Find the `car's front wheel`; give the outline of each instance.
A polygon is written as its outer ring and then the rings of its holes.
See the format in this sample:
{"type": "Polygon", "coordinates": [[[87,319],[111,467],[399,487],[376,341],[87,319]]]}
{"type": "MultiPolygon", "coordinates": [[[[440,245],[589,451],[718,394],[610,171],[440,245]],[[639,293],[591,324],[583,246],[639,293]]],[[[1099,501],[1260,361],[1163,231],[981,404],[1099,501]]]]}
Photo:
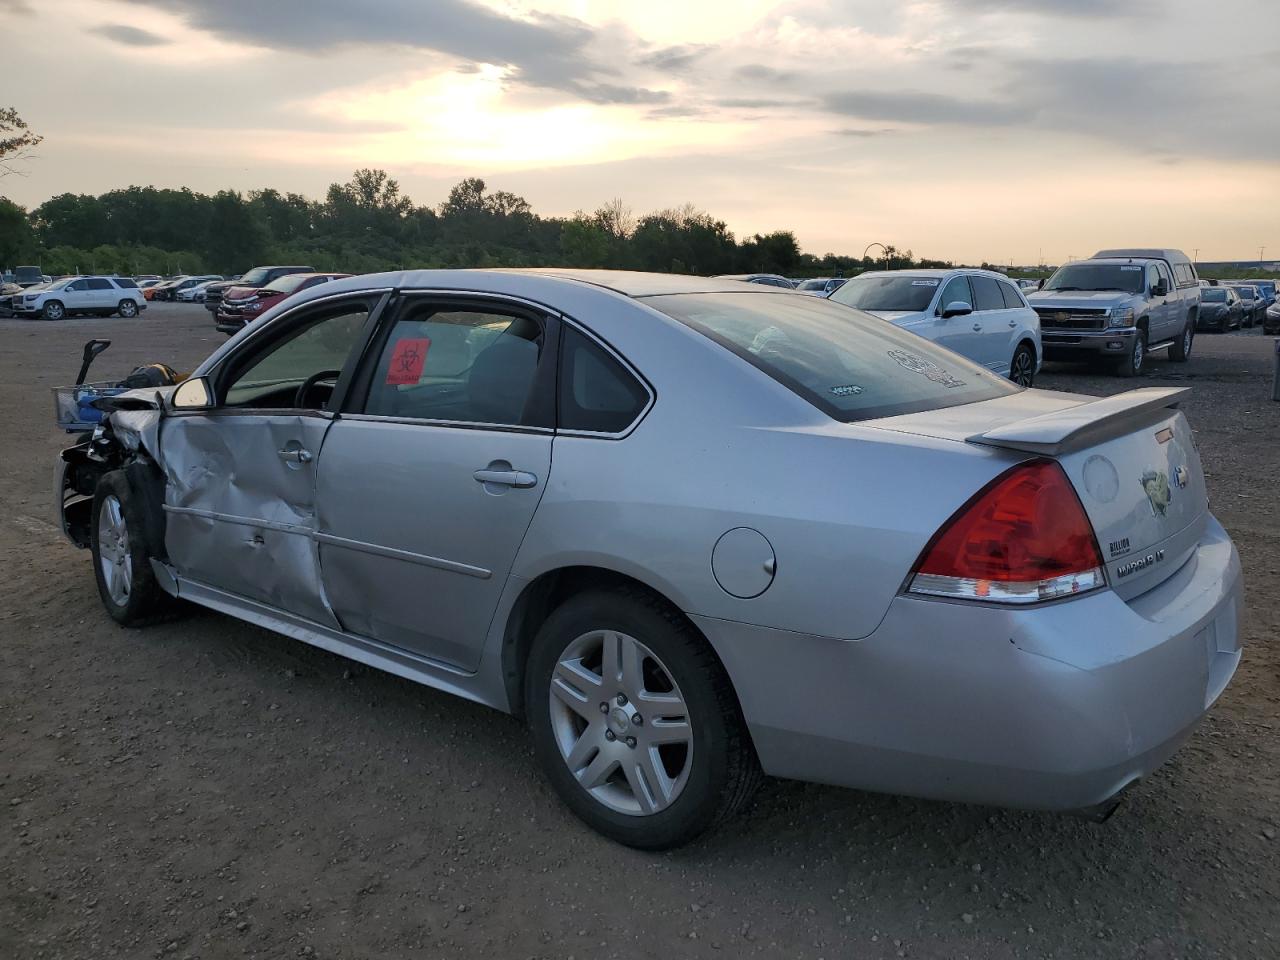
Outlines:
{"type": "Polygon", "coordinates": [[[175,601],[159,587],[151,568],[145,533],[147,528],[142,506],[132,491],[123,471],[117,470],[103,475],[95,489],[90,534],[90,544],[98,590],[104,606],[111,617],[124,626],[141,626],[173,613],[175,601]]]}
{"type": "Polygon", "coordinates": [[[760,769],[728,677],[703,637],[678,613],[641,591],[597,591],[576,596],[554,611],[539,630],[532,647],[525,678],[525,702],[537,757],[554,789],[575,814],[600,833],[629,846],[656,851],[682,845],[741,808],[760,782],[760,769]]]}
{"type": "Polygon", "coordinates": [[[61,302],[54,300],[50,300],[45,302],[41,312],[41,317],[45,320],[57,321],[63,319],[66,314],[64,306],[61,302]]]}
{"type": "Polygon", "coordinates": [[[1133,341],[1127,354],[1118,364],[1117,371],[1120,376],[1133,377],[1139,376],[1145,365],[1147,341],[1147,333],[1145,328],[1139,328],[1134,336],[1133,341]]]}
{"type": "Polygon", "coordinates": [[[117,313],[123,318],[130,319],[138,316],[138,307],[135,301],[131,299],[125,299],[119,302],[117,313]]]}

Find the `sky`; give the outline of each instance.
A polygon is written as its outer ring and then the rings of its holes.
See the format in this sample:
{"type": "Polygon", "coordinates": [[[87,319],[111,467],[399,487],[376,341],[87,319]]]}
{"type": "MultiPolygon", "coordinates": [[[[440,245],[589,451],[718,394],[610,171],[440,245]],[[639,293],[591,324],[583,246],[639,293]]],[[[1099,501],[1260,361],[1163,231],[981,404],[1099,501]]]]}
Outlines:
{"type": "Polygon", "coordinates": [[[0,106],[12,105],[45,140],[22,173],[0,181],[0,193],[29,208],[60,192],[95,193],[130,185],[249,190],[268,186],[316,197],[364,165],[386,169],[416,203],[437,205],[455,182],[469,175],[525,197],[542,215],[568,215],[621,197],[637,214],[691,203],[726,221],[737,236],[792,229],[806,252],[859,254],[874,241],[957,262],[1054,263],[1117,245],[1175,246],[1206,260],[1280,257],[1280,9],[1275,0],[733,0],[0,0],[6,61],[0,79],[0,106]]]}

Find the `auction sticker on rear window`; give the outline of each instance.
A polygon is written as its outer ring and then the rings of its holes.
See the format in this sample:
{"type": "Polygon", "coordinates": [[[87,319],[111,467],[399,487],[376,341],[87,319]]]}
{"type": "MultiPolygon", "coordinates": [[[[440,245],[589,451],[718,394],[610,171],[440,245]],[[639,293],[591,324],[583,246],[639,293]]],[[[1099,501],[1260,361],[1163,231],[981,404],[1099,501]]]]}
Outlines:
{"type": "Polygon", "coordinates": [[[901,349],[888,350],[888,355],[906,369],[919,374],[934,382],[948,388],[964,386],[965,382],[957,378],[936,363],[901,349]]]}
{"type": "Polygon", "coordinates": [[[408,385],[417,384],[420,380],[431,341],[427,338],[405,338],[397,342],[391,356],[385,381],[386,385],[408,385]]]}

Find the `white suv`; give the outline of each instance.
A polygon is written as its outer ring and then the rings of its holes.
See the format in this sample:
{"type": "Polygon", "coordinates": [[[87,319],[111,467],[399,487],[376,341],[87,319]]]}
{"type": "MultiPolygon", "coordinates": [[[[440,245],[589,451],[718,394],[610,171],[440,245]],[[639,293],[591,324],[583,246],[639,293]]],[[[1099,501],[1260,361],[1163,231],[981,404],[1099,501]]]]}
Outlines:
{"type": "Polygon", "coordinates": [[[1023,386],[1031,386],[1040,367],[1042,352],[1039,317],[1012,280],[998,273],[976,269],[869,271],[847,281],[830,295],[827,299],[870,313],[958,353],[1023,386]]]}
{"type": "Polygon", "coordinates": [[[134,318],[148,306],[145,298],[132,279],[116,277],[83,276],[65,278],[24,291],[21,295],[14,295],[11,307],[13,313],[19,316],[30,316],[48,320],[60,320],[71,314],[119,315],[125,318],[134,318]]]}

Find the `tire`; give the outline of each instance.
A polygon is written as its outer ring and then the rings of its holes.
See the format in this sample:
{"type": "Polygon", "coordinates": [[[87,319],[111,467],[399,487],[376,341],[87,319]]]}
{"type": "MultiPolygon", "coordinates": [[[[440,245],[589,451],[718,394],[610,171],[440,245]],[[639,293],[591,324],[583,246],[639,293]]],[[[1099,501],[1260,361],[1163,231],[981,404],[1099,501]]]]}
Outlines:
{"type": "Polygon", "coordinates": [[[1180,338],[1168,348],[1170,361],[1183,363],[1188,361],[1193,347],[1196,324],[1194,320],[1189,319],[1180,338]]]}
{"type": "Polygon", "coordinates": [[[119,302],[117,313],[123,318],[130,319],[137,317],[139,312],[138,307],[135,301],[131,299],[125,299],[119,302]]]}
{"type": "Polygon", "coordinates": [[[123,471],[117,469],[102,476],[95,490],[90,527],[90,544],[99,596],[109,615],[121,625],[132,627],[142,626],[171,616],[176,611],[176,601],[159,587],[150,565],[145,532],[147,528],[142,506],[134,495],[123,471]]]}
{"type": "Polygon", "coordinates": [[[45,302],[41,312],[41,318],[45,320],[54,321],[58,321],[66,318],[66,311],[64,305],[59,301],[51,300],[45,302]]]}
{"type": "Polygon", "coordinates": [[[741,810],[763,778],[730,681],[705,639],[665,603],[639,590],[597,590],[572,597],[550,615],[534,638],[525,673],[525,702],[536,755],[545,775],[566,805],[591,828],[620,843],[644,850],[665,850],[684,844],[741,810]],[[621,679],[605,679],[605,646],[615,651],[611,662],[634,665],[619,671],[621,679]],[[662,743],[649,740],[660,730],[662,743]]]}
{"type": "Polygon", "coordinates": [[[1134,343],[1126,357],[1121,360],[1117,367],[1117,373],[1124,377],[1135,377],[1140,375],[1144,367],[1147,353],[1146,349],[1148,340],[1146,327],[1139,327],[1134,343]]]}
{"type": "Polygon", "coordinates": [[[1028,343],[1021,343],[1016,349],[1011,361],[1009,379],[1021,386],[1029,388],[1033,386],[1035,374],[1035,355],[1034,350],[1028,343]]]}

